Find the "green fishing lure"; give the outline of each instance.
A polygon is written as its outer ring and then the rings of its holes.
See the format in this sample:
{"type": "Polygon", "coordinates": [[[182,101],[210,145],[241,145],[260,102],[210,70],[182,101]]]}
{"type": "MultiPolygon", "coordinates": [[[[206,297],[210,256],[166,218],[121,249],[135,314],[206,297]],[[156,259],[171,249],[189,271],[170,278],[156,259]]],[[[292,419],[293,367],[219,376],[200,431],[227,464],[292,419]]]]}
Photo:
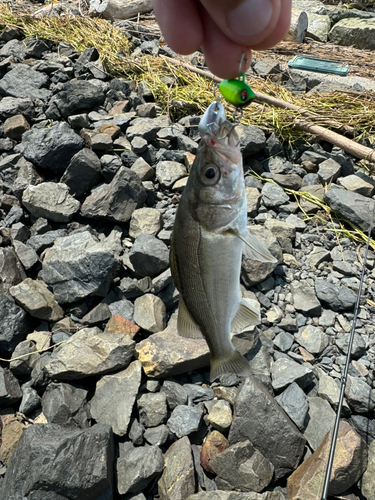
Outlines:
{"type": "Polygon", "coordinates": [[[219,85],[219,89],[224,98],[230,103],[237,107],[243,107],[249,105],[255,97],[254,93],[250,86],[245,82],[245,75],[241,72],[239,75],[238,79],[227,80],[223,80],[219,85]]]}

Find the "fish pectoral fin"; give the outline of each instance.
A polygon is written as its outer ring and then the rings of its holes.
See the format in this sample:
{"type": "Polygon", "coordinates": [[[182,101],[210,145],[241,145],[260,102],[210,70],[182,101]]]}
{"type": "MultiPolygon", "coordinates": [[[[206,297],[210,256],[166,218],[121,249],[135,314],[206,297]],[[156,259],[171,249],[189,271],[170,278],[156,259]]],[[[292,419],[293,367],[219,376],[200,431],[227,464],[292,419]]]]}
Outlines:
{"type": "Polygon", "coordinates": [[[261,320],[259,311],[249,304],[245,299],[241,299],[239,307],[237,312],[232,322],[231,328],[234,333],[238,333],[242,331],[246,328],[253,325],[258,325],[261,320]]]}
{"type": "Polygon", "coordinates": [[[277,260],[269,251],[266,247],[262,244],[252,235],[247,231],[245,233],[241,233],[235,230],[232,230],[233,234],[234,234],[243,241],[243,253],[246,258],[262,262],[277,262],[277,260]]]}
{"type": "Polygon", "coordinates": [[[178,310],[177,328],[179,335],[183,337],[199,339],[200,338],[204,338],[200,329],[200,328],[194,320],[188,310],[183,300],[181,294],[180,296],[178,310]]]}

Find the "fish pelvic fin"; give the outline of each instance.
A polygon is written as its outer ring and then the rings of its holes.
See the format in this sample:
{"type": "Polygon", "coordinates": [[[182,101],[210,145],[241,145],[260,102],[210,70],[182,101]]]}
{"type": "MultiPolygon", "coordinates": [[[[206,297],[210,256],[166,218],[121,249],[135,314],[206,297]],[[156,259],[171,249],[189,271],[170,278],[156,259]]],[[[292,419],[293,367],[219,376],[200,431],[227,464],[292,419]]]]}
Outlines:
{"type": "Polygon", "coordinates": [[[252,235],[246,230],[245,234],[235,230],[231,231],[244,243],[243,248],[243,253],[246,258],[262,262],[272,262],[274,263],[278,261],[269,251],[266,247],[262,244],[252,235]]]}
{"type": "Polygon", "coordinates": [[[242,331],[246,328],[253,325],[257,325],[261,322],[260,313],[257,309],[250,305],[246,299],[241,299],[238,310],[233,320],[231,325],[231,329],[234,333],[238,333],[242,331]]]}
{"type": "Polygon", "coordinates": [[[199,326],[194,320],[189,312],[183,299],[180,293],[180,296],[178,310],[177,329],[180,336],[189,338],[198,339],[204,338],[201,331],[199,326]]]}
{"type": "Polygon", "coordinates": [[[210,381],[212,382],[223,374],[226,373],[233,373],[238,376],[247,377],[251,375],[250,367],[248,361],[236,350],[232,350],[228,356],[219,358],[212,357],[210,364],[210,381]]]}

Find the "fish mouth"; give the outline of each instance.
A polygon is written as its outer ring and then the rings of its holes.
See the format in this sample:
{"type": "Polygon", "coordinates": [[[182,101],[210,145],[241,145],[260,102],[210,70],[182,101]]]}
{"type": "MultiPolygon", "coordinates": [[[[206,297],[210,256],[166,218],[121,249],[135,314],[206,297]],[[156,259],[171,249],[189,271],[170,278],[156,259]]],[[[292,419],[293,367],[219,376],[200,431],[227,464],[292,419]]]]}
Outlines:
{"type": "Polygon", "coordinates": [[[222,125],[227,119],[224,107],[219,101],[215,101],[208,107],[201,119],[198,128],[199,132],[202,137],[207,134],[213,137],[216,137],[222,125]]]}

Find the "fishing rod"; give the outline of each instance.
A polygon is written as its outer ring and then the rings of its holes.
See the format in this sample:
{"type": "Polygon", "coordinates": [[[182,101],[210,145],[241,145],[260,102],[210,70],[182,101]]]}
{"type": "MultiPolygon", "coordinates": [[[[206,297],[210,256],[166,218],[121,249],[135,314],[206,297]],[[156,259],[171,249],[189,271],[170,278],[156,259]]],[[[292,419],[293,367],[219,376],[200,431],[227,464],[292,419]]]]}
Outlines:
{"type": "Polygon", "coordinates": [[[374,218],[375,208],[375,202],[374,202],[368,231],[362,270],[354,311],[354,315],[350,332],[348,348],[345,365],[341,381],[341,387],[339,401],[335,421],[332,437],[329,456],[327,466],[325,478],[321,500],[327,500],[330,478],[332,470],[336,445],[340,422],[340,418],[343,402],[347,379],[351,357],[351,353],[354,340],[354,336],[361,295],[364,279],[366,265],[374,218]]]}

